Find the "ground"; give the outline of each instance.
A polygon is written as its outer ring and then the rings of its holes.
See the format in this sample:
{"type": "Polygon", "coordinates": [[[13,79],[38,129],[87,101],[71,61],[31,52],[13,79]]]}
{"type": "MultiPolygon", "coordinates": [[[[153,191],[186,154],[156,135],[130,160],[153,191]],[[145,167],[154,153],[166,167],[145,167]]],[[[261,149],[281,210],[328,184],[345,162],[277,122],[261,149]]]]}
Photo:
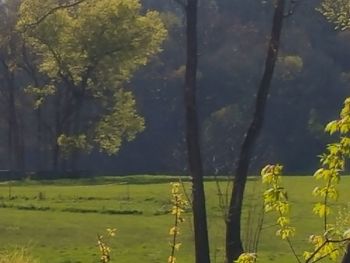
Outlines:
{"type": "MultiPolygon", "coordinates": [[[[169,229],[172,225],[173,217],[168,213],[170,206],[170,181],[177,181],[179,177],[157,176],[132,176],[128,177],[103,177],[96,179],[76,180],[5,182],[0,185],[0,249],[26,246],[42,263],[88,263],[98,262],[99,257],[96,242],[96,234],[103,234],[106,228],[117,228],[117,235],[111,240],[112,262],[124,263],[137,262],[146,262],[155,263],[166,262],[170,252],[169,241],[169,229]]],[[[311,214],[312,204],[317,200],[310,194],[317,182],[310,176],[287,176],[284,180],[292,206],[292,224],[297,227],[297,234],[294,240],[297,251],[301,253],[309,247],[307,241],[310,234],[322,232],[321,219],[311,214]]],[[[209,179],[205,184],[207,197],[208,219],[211,246],[212,262],[223,262],[224,242],[224,224],[222,211],[219,207],[217,184],[209,179]]],[[[274,218],[266,216],[259,248],[260,262],[296,262],[285,243],[279,241],[275,235],[274,218]]],[[[256,225],[255,220],[260,213],[261,203],[257,202],[261,195],[260,181],[251,178],[248,183],[243,226],[256,225]]],[[[186,222],[182,224],[180,238],[182,245],[177,255],[177,262],[182,263],[193,262],[193,246],[191,214],[186,212],[186,222]]],[[[350,178],[346,177],[341,182],[339,203],[344,207],[348,207],[350,178]]],[[[255,230],[249,230],[244,236],[246,240],[253,236],[255,230]]],[[[226,182],[221,180],[220,185],[225,193],[226,182]]],[[[190,183],[184,183],[186,189],[190,194],[190,183]]],[[[339,205],[334,207],[335,212],[339,209],[339,205]]]]}

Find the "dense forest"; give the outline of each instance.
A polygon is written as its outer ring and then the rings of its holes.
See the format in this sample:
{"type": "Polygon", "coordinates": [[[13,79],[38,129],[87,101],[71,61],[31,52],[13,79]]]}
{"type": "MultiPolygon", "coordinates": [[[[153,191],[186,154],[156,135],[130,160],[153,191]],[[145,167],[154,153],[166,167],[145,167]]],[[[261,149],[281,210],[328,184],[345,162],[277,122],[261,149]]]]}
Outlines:
{"type": "MultiPolygon", "coordinates": [[[[115,17],[106,15],[108,5],[81,6],[51,14],[38,25],[34,24],[38,17],[45,16],[53,1],[33,0],[2,0],[0,4],[0,93],[0,170],[21,171],[89,171],[101,173],[170,173],[177,174],[186,172],[186,155],[184,134],[183,79],[185,71],[185,20],[182,8],[177,1],[143,0],[141,6],[128,7],[136,14],[118,18],[118,26],[114,29],[115,17]]],[[[324,124],[335,117],[344,98],[350,94],[350,32],[336,30],[318,10],[320,0],[306,0],[300,2],[289,16],[285,18],[279,56],[268,101],[265,123],[255,151],[251,169],[253,173],[269,162],[283,163],[288,173],[305,174],[313,170],[327,139],[323,132],[324,124]]],[[[272,1],[201,0],[199,4],[198,24],[199,44],[198,105],[200,117],[201,139],[205,167],[208,174],[231,174],[234,166],[244,134],[252,117],[255,96],[263,68],[274,8],[272,1]]]]}

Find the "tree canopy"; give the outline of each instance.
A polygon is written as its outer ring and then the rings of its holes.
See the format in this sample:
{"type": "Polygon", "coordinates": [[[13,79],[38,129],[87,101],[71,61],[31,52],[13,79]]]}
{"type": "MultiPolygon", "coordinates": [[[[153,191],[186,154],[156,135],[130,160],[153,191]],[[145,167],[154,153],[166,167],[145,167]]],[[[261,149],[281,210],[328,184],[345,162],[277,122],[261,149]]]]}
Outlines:
{"type": "Polygon", "coordinates": [[[86,1],[72,8],[63,8],[49,15],[42,21],[34,26],[30,26],[49,10],[58,5],[58,1],[30,0],[24,0],[20,8],[20,18],[16,26],[37,57],[38,71],[44,75],[45,85],[36,87],[31,84],[27,90],[43,103],[43,97],[51,96],[57,99],[56,112],[56,130],[59,145],[67,144],[65,152],[72,148],[89,149],[93,143],[98,145],[100,149],[112,154],[118,151],[124,139],[131,140],[144,129],[144,120],[137,112],[135,102],[132,94],[125,86],[137,69],[147,64],[150,59],[161,50],[161,45],[166,37],[167,32],[158,12],[154,11],[141,12],[141,3],[136,0],[116,0],[86,1]],[[83,115],[79,114],[84,108],[94,116],[87,124],[82,121],[83,115]]]}

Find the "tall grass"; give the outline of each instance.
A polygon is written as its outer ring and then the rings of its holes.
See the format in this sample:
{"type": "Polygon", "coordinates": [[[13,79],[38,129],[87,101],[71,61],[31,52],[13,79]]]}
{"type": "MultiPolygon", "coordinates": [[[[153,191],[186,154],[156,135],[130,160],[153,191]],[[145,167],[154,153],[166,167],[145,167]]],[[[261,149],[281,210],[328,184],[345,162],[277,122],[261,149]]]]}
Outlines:
{"type": "Polygon", "coordinates": [[[8,250],[0,252],[0,263],[39,263],[39,261],[38,261],[32,257],[26,248],[16,248],[18,249],[8,250]]]}

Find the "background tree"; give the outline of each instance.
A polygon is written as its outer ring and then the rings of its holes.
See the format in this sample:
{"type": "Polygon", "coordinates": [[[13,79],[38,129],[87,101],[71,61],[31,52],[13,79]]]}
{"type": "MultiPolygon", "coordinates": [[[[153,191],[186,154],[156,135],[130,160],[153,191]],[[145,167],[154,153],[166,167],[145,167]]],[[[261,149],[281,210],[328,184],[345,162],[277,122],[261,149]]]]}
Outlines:
{"type": "Polygon", "coordinates": [[[200,136],[198,122],[196,100],[196,86],[198,57],[197,34],[197,0],[187,0],[185,5],[186,15],[186,47],[187,47],[185,79],[185,88],[184,92],[186,116],[186,135],[187,149],[189,173],[192,178],[192,201],[195,247],[195,257],[197,263],[210,263],[210,258],[208,232],[206,211],[204,185],[204,174],[200,148],[200,136]]]}
{"type": "Polygon", "coordinates": [[[284,16],[285,14],[285,0],[278,0],[276,3],[270,39],[269,38],[268,49],[263,76],[258,89],[256,97],[256,103],[253,117],[243,141],[234,176],[233,188],[228,209],[228,213],[226,225],[226,254],[227,262],[231,262],[239,257],[243,251],[243,247],[241,239],[241,217],[244,192],[245,187],[248,174],[248,170],[252,153],[258,137],[263,125],[264,118],[267,99],[278,55],[281,34],[284,16]]]}
{"type": "Polygon", "coordinates": [[[144,119],[137,114],[133,97],[130,92],[125,90],[123,85],[139,67],[146,64],[150,57],[160,51],[160,45],[167,34],[157,12],[149,11],[144,16],[140,14],[141,4],[137,1],[132,0],[118,1],[84,1],[72,9],[62,8],[48,16],[34,27],[27,27],[37,21],[57,5],[56,1],[46,1],[28,0],[21,3],[21,19],[18,24],[19,28],[23,30],[26,40],[40,56],[40,71],[47,76],[47,84],[41,87],[31,87],[27,89],[34,94],[49,94],[52,107],[48,109],[54,117],[50,124],[53,132],[52,145],[53,156],[52,161],[54,169],[57,169],[61,151],[65,154],[77,154],[79,150],[89,150],[95,143],[101,149],[110,154],[118,152],[123,139],[132,140],[136,134],[144,129],[144,119]]]}
{"type": "Polygon", "coordinates": [[[7,125],[8,154],[9,168],[12,170],[24,170],[24,146],[22,125],[20,119],[20,114],[16,105],[20,104],[18,93],[20,93],[17,80],[19,75],[21,74],[18,68],[18,63],[20,59],[21,41],[19,34],[15,30],[17,18],[17,13],[19,6],[19,1],[5,1],[0,3],[1,20],[0,33],[0,76],[2,85],[1,89],[1,93],[3,101],[7,125]]]}

